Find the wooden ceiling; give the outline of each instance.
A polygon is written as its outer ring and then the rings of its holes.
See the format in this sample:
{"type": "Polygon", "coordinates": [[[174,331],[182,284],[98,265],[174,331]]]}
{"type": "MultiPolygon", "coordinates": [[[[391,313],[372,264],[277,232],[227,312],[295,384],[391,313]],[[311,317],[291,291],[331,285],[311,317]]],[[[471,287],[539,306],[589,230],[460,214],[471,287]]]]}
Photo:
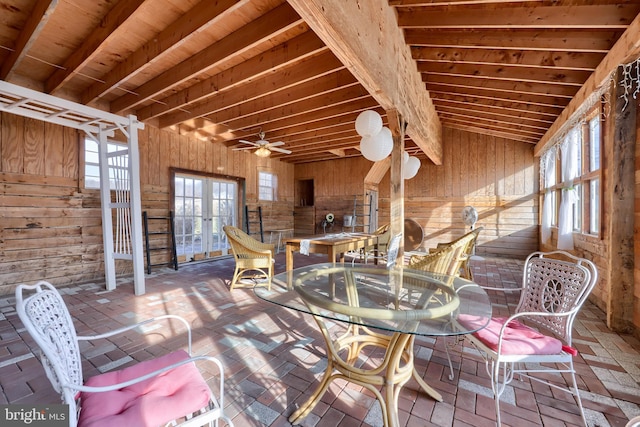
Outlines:
{"type": "Polygon", "coordinates": [[[283,141],[290,154],[271,153],[285,162],[300,163],[360,155],[353,121],[362,110],[377,109],[387,121],[387,111],[399,102],[401,114],[408,116],[407,151],[440,164],[438,126],[466,130],[535,144],[539,142],[603,61],[619,40],[633,40],[634,45],[619,47],[615,60],[637,54],[638,35],[634,20],[640,11],[640,0],[625,1],[601,0],[518,1],[482,0],[289,0],[1,0],[0,5],[0,79],[120,114],[131,113],[147,123],[229,146],[242,146],[238,139],[257,140],[258,131],[264,131],[269,141],[283,141]],[[405,50],[412,67],[387,63],[401,57],[405,50]],[[415,77],[421,93],[413,93],[405,83],[415,77]],[[393,87],[387,84],[390,70],[398,75],[393,87]]]}

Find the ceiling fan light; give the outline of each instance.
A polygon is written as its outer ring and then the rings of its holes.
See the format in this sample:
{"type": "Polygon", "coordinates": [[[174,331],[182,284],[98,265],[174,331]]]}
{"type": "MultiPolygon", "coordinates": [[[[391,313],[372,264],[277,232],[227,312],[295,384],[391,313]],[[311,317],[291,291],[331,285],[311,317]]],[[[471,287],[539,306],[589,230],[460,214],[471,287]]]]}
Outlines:
{"type": "Polygon", "coordinates": [[[259,157],[269,157],[271,153],[270,150],[262,146],[263,147],[259,147],[254,153],[255,154],[259,157]]]}
{"type": "Polygon", "coordinates": [[[374,136],[380,132],[383,126],[383,122],[380,114],[375,111],[371,110],[365,110],[358,115],[355,122],[355,127],[358,134],[363,137],[370,137],[374,136]]]}

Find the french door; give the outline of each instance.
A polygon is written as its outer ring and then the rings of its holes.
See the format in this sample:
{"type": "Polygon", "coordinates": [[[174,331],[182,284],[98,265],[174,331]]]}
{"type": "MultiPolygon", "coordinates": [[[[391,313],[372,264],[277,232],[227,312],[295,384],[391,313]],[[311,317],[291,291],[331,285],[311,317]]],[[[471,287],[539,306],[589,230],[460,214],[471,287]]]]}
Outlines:
{"type": "Polygon", "coordinates": [[[238,209],[238,184],[234,181],[212,178],[175,174],[175,194],[174,205],[175,219],[176,249],[179,259],[188,261],[207,258],[230,253],[228,244],[223,229],[225,225],[236,225],[236,221],[238,209]]]}

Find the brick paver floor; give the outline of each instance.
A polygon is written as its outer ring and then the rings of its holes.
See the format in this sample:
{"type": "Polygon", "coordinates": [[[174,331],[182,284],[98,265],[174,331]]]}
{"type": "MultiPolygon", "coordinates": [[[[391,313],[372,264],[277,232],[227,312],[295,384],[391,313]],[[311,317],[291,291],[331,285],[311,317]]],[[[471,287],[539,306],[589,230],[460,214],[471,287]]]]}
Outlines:
{"type": "MultiPolygon", "coordinates": [[[[228,290],[234,266],[233,258],[182,265],[178,271],[160,268],[146,278],[146,295],[134,296],[131,277],[120,278],[116,291],[105,291],[103,283],[87,283],[61,288],[80,335],[100,333],[147,317],[168,313],[182,315],[192,324],[195,353],[217,356],[225,365],[225,407],[237,427],[258,426],[289,426],[288,417],[314,389],[326,365],[324,344],[312,317],[258,300],[251,289],[228,290]]],[[[640,414],[640,341],[630,336],[613,333],[607,329],[603,312],[588,302],[581,312],[574,328],[574,344],[581,351],[576,360],[580,388],[590,427],[624,426],[629,419],[640,414]]],[[[453,351],[454,377],[450,379],[444,348],[445,338],[418,337],[415,348],[416,368],[443,397],[443,402],[436,402],[420,391],[416,382],[411,379],[399,394],[400,424],[407,427],[446,426],[495,426],[493,398],[484,365],[470,347],[457,345],[453,351]]],[[[0,403],[59,403],[59,398],[48,382],[37,356],[37,350],[17,317],[14,297],[0,297],[0,403]]],[[[582,424],[577,407],[571,395],[528,381],[514,381],[503,397],[502,416],[504,426],[572,426],[582,424]]],[[[183,346],[185,342],[184,330],[172,326],[146,330],[146,334],[129,333],[122,337],[83,347],[85,377],[107,370],[128,365],[183,346]]],[[[356,385],[337,380],[309,416],[302,421],[302,426],[382,426],[380,407],[371,393],[356,385]]],[[[472,261],[475,280],[482,285],[518,286],[524,261],[502,258],[485,258],[472,261]]],[[[512,309],[515,299],[491,293],[495,314],[506,314],[512,309]]],[[[325,257],[296,255],[296,264],[324,262],[325,257]]],[[[276,255],[276,273],[285,270],[283,253],[276,255]]]]}

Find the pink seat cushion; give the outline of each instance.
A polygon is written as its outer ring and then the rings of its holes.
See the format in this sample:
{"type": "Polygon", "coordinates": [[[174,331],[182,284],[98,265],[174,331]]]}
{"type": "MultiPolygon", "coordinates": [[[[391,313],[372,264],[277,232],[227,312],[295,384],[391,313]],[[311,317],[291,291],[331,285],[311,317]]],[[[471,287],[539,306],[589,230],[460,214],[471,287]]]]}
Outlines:
{"type": "MultiPolygon", "coordinates": [[[[545,335],[525,325],[518,321],[514,320],[509,323],[504,332],[501,350],[501,354],[506,355],[541,355],[560,354],[562,351],[562,342],[556,338],[545,335]]],[[[473,333],[476,338],[493,351],[497,351],[499,333],[507,318],[505,317],[498,318],[492,318],[487,326],[473,333]]],[[[486,323],[486,318],[470,315],[462,314],[458,316],[458,322],[469,329],[480,328],[486,323]]]]}
{"type": "MultiPolygon", "coordinates": [[[[157,376],[115,391],[92,393],[81,392],[81,411],[78,425],[84,427],[143,426],[159,426],[190,413],[194,412],[207,405],[210,397],[210,390],[194,363],[187,363],[157,376]]],[[[91,386],[106,386],[127,381],[189,358],[183,349],[152,360],[141,362],[136,365],[120,370],[106,373],[90,378],[84,385],[91,386]]]]}

